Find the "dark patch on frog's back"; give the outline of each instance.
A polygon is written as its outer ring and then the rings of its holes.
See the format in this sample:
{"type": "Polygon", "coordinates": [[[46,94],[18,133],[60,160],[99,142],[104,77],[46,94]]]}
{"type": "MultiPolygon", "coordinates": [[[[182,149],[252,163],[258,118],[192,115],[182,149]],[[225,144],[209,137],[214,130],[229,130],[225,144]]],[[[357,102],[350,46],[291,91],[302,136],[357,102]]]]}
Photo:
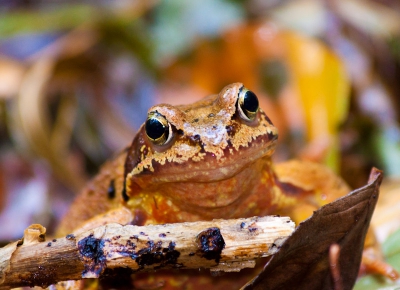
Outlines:
{"type": "Polygon", "coordinates": [[[123,200],[126,202],[129,200],[129,196],[127,195],[126,188],[126,177],[125,175],[124,179],[122,191],[122,194],[121,192],[123,200]]]}
{"type": "Polygon", "coordinates": [[[113,178],[110,182],[107,192],[109,200],[110,199],[114,199],[116,195],[115,185],[115,181],[113,178]]]}

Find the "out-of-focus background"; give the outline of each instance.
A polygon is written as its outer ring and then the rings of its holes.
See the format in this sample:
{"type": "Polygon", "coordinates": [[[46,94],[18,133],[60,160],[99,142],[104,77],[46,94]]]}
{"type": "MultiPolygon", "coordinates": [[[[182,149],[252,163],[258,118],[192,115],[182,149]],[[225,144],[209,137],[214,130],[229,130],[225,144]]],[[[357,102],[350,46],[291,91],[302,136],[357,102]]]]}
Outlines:
{"type": "Polygon", "coordinates": [[[277,162],[297,157],[324,163],[338,173],[354,188],[365,185],[372,165],[384,169],[385,177],[381,200],[373,221],[385,251],[395,262],[399,249],[391,247],[390,243],[396,244],[400,218],[400,2],[396,0],[297,0],[276,1],[248,0],[156,1],[142,0],[132,1],[118,0],[112,1],[0,0],[0,241],[6,242],[21,236],[25,227],[32,223],[42,223],[51,233],[79,190],[105,160],[128,145],[146,116],[148,107],[161,102],[174,104],[189,103],[210,94],[218,93],[226,84],[240,81],[259,96],[261,104],[280,132],[278,149],[274,157],[277,162]]]}

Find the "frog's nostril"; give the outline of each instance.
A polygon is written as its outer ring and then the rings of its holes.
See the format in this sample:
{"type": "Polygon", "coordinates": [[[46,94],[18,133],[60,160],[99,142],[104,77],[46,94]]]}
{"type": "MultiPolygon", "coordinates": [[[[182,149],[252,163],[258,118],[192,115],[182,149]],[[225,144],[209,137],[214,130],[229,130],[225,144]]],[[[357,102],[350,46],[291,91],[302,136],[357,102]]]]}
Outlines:
{"type": "Polygon", "coordinates": [[[195,142],[199,142],[201,139],[200,135],[199,134],[195,134],[197,135],[190,136],[190,139],[195,142]]]}
{"type": "Polygon", "coordinates": [[[228,136],[232,136],[231,137],[235,134],[235,130],[236,131],[234,126],[230,125],[226,126],[226,131],[228,135],[228,136]]]}

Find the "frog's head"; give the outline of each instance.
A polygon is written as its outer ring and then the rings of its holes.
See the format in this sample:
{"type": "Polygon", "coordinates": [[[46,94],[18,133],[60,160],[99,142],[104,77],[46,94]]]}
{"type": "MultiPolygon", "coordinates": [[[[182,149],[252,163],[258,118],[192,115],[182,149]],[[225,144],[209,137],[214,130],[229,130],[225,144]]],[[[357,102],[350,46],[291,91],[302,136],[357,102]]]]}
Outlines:
{"type": "MultiPolygon", "coordinates": [[[[161,191],[173,198],[182,200],[186,203],[191,203],[190,198],[197,184],[201,185],[202,191],[209,191],[205,195],[216,195],[225,190],[218,185],[228,180],[235,181],[235,177],[245,170],[251,168],[260,169],[257,161],[270,156],[274,151],[278,135],[277,130],[266,115],[259,107],[257,96],[240,83],[235,83],[225,87],[217,96],[210,96],[193,104],[181,106],[161,105],[153,106],[148,112],[147,121],[142,125],[129,150],[125,168],[127,197],[133,196],[139,192],[146,191],[161,191]],[[218,187],[218,193],[211,192],[218,187]]],[[[247,188],[236,188],[235,193],[223,192],[224,200],[220,199],[214,206],[222,206],[228,204],[238,197],[247,188]]],[[[251,170],[244,177],[242,173],[240,178],[251,179],[251,170]]],[[[203,206],[211,206],[209,202],[204,202],[203,206]]]]}

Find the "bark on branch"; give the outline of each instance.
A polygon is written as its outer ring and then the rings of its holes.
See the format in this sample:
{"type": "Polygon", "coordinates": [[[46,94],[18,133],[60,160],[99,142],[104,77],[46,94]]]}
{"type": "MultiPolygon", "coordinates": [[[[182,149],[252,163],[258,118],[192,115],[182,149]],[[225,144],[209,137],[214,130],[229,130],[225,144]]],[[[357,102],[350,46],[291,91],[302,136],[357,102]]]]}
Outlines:
{"type": "Polygon", "coordinates": [[[0,290],[24,286],[38,286],[45,287],[60,281],[99,277],[106,268],[130,268],[134,272],[165,268],[180,268],[184,269],[201,268],[209,268],[213,271],[239,271],[243,268],[254,267],[256,258],[263,257],[274,254],[283,242],[294,230],[295,224],[287,217],[266,216],[241,219],[158,225],[151,225],[142,227],[130,225],[109,224],[75,235],[70,235],[56,240],[44,241],[43,227],[36,225],[26,230],[23,243],[17,242],[0,249],[0,290]]]}

